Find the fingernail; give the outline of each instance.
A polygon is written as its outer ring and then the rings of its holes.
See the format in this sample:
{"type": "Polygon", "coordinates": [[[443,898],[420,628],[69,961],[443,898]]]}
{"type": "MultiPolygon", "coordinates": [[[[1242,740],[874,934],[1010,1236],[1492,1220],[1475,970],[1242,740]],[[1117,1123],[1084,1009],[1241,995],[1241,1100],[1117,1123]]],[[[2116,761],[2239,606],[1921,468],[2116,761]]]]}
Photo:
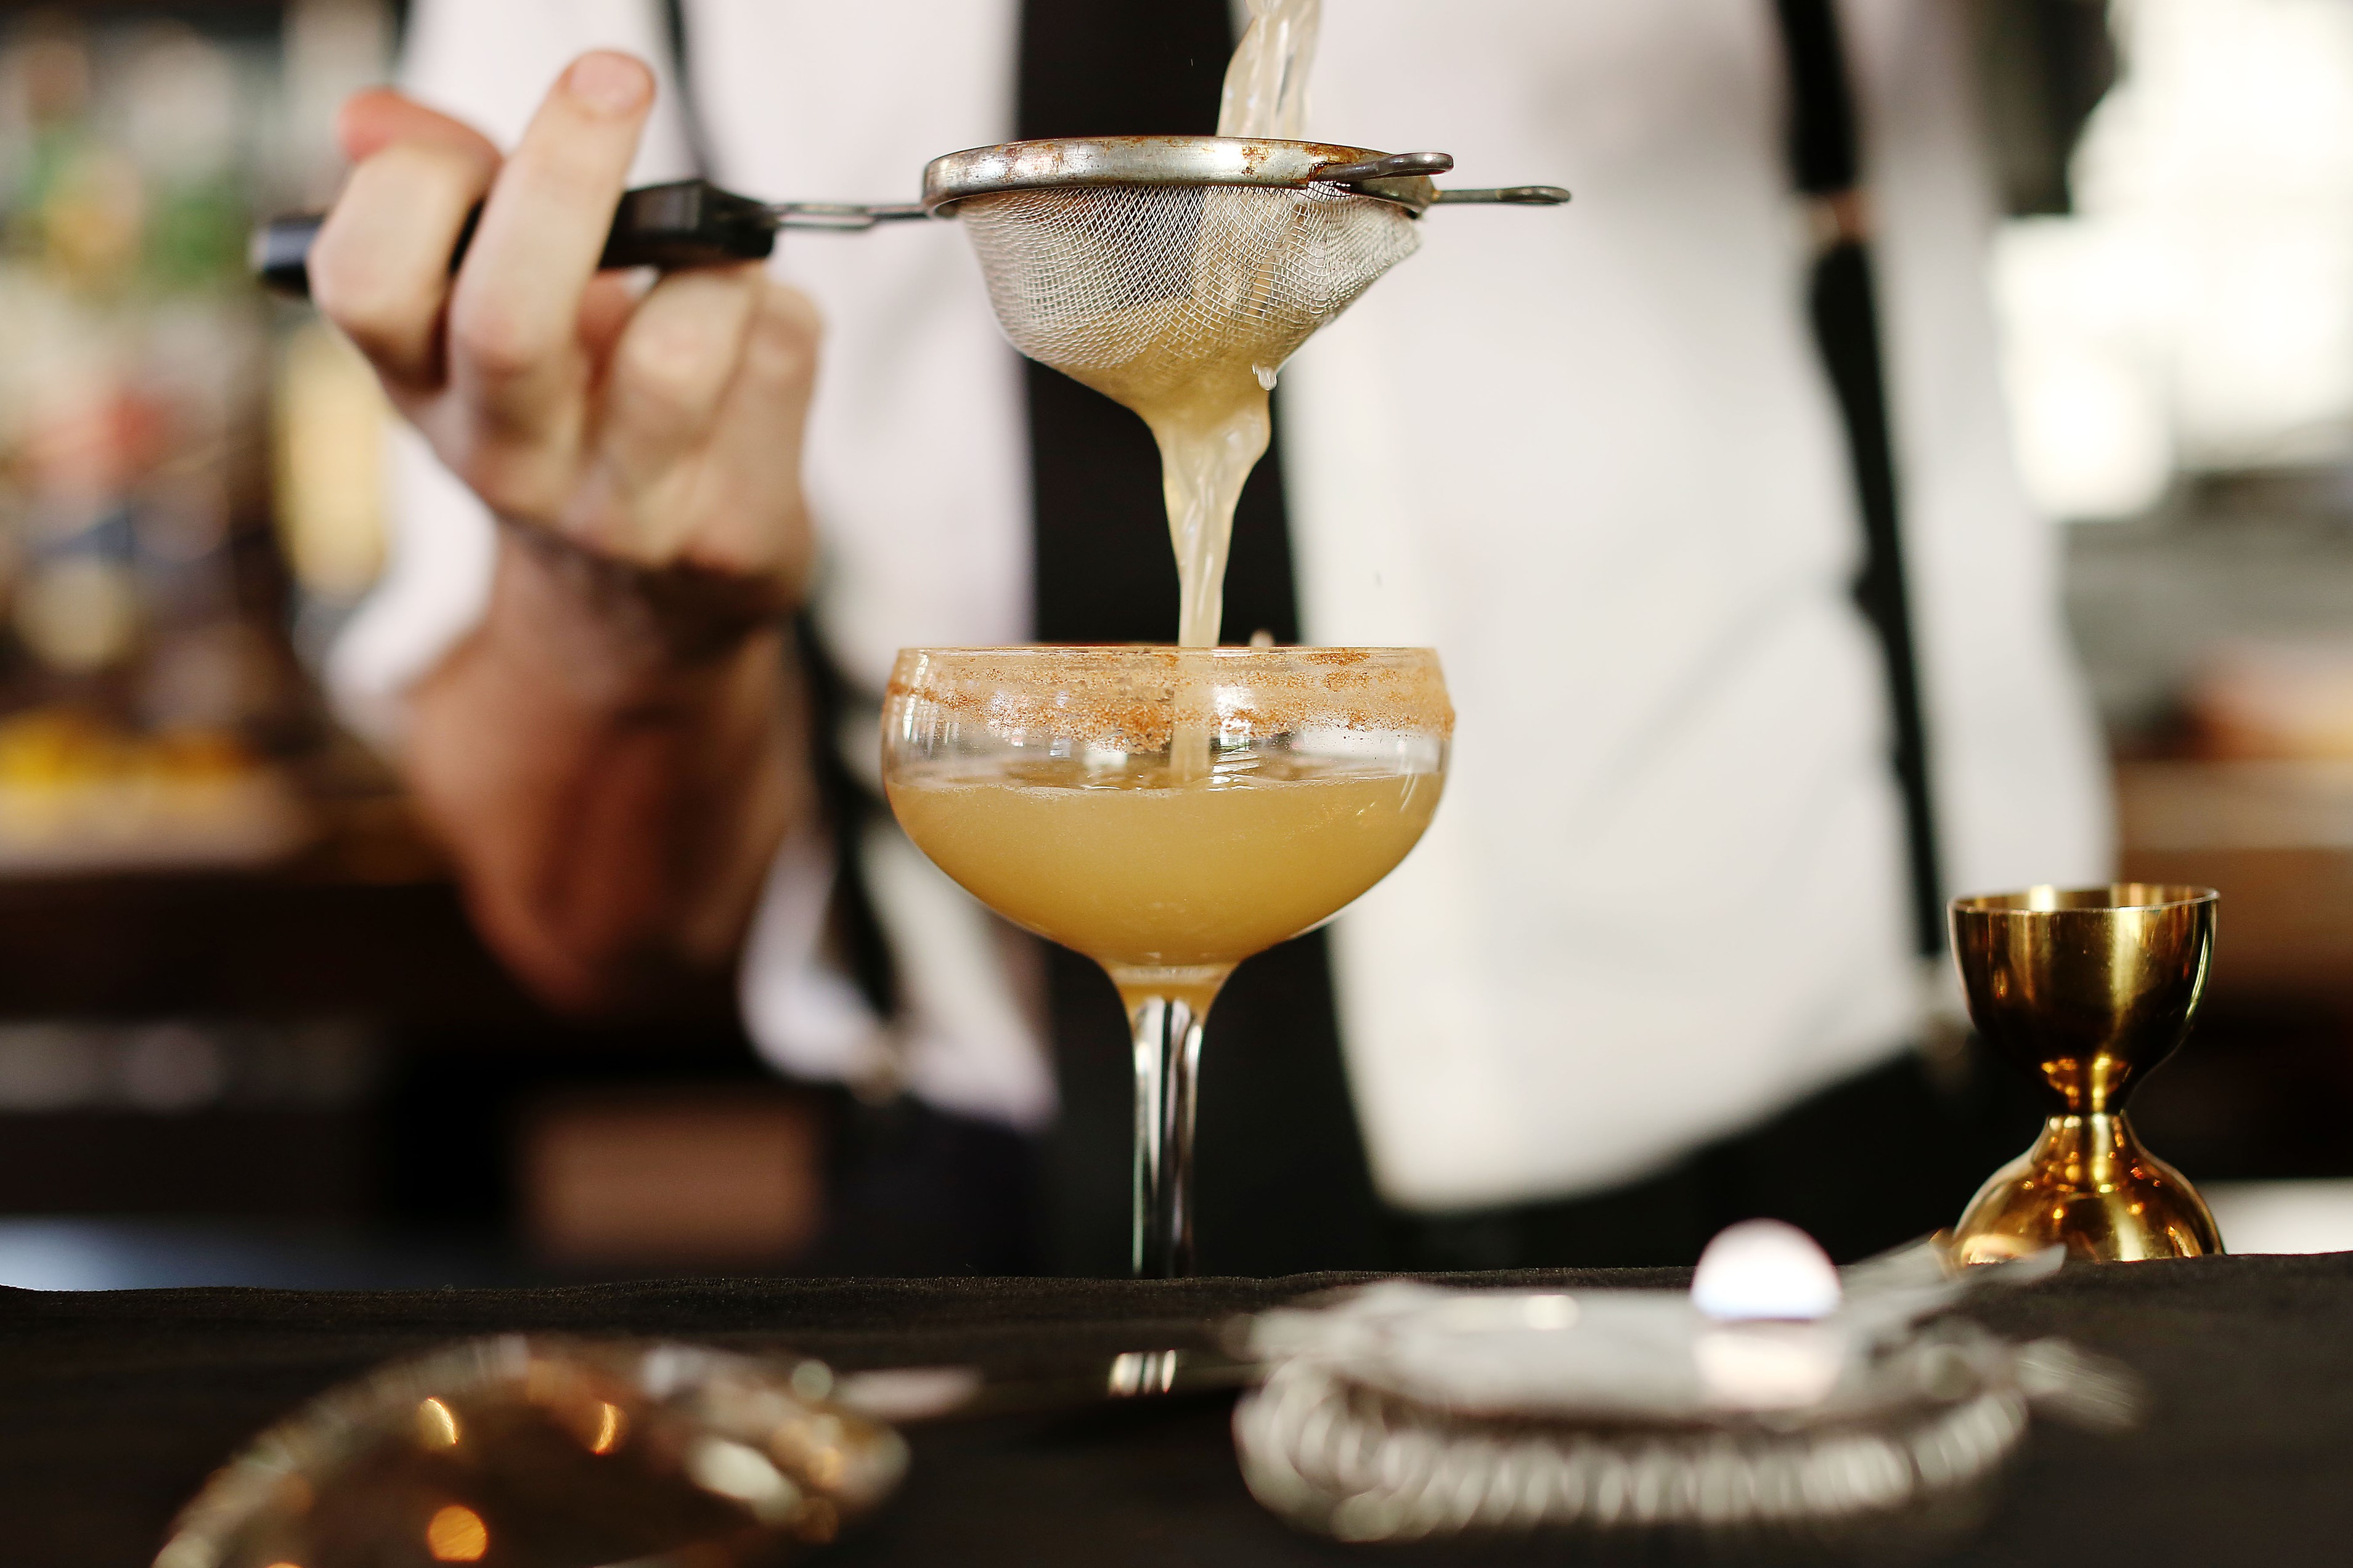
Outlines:
{"type": "Polygon", "coordinates": [[[651,75],[642,64],[628,55],[599,50],[582,56],[569,69],[565,82],[569,91],[589,106],[606,113],[619,114],[634,111],[645,101],[652,88],[651,75]]]}

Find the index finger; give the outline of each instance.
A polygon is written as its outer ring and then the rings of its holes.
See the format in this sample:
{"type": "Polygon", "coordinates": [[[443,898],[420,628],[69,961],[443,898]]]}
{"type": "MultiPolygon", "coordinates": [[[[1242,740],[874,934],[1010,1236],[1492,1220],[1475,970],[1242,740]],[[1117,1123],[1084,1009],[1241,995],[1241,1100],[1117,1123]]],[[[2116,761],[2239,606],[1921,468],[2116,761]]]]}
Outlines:
{"type": "Polygon", "coordinates": [[[576,324],[585,290],[594,277],[653,96],[653,75],[642,62],[616,51],[594,51],[576,59],[551,90],[492,186],[450,300],[450,376],[492,421],[530,427],[555,408],[575,368],[576,324]]]}
{"type": "Polygon", "coordinates": [[[355,94],[338,115],[338,137],[357,166],[319,235],[308,262],[314,300],[393,383],[427,389],[440,374],[439,323],[449,288],[449,258],[471,209],[501,163],[495,145],[476,131],[387,89],[355,94]]]}

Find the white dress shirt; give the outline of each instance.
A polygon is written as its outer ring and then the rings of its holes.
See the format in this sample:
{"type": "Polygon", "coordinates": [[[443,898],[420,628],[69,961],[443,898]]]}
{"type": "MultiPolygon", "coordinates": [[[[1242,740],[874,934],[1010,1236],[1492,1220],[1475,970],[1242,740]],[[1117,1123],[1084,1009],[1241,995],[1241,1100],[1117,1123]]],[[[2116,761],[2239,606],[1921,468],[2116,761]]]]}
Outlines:
{"type": "MultiPolygon", "coordinates": [[[[1460,716],[1444,805],[1421,846],[1332,929],[1335,982],[1352,1092],[1383,1195],[1424,1211],[1572,1194],[1635,1178],[1905,1047],[1920,1007],[1882,654],[1850,595],[1862,545],[1842,432],[1803,313],[1810,242],[1785,169],[1782,56],[1767,0],[1470,0],[1438,10],[1397,0],[1328,0],[1310,127],[1320,140],[1454,153],[1463,184],[1560,182],[1577,193],[1567,210],[1440,209],[1425,217],[1423,247],[1299,353],[1281,379],[1287,494],[1306,637],[1314,642],[1434,646],[1460,716]]],[[[2096,741],[2059,619],[2054,535],[2023,501],[2007,451],[1981,263],[1991,212],[1976,151],[1958,0],[1843,0],[1878,227],[1874,250],[1939,832],[1951,892],[2105,877],[2110,839],[2096,741]]],[[[786,235],[774,267],[815,297],[828,323],[807,468],[822,541],[818,625],[852,683],[877,693],[900,646],[1020,642],[1029,628],[1028,471],[1020,380],[959,232],[946,221],[851,237],[786,235]]],[[[696,0],[689,68],[723,184],[767,198],[908,200],[929,157],[1010,135],[1018,0],[913,7],[774,0],[696,0]]],[[[913,1090],[943,1105],[1031,1126],[1052,1113],[1051,1079],[983,913],[888,828],[863,847],[910,994],[894,1042],[913,1090]]],[[[480,616],[491,556],[487,518],[412,439],[406,448],[394,568],[337,654],[334,677],[353,711],[396,732],[399,693],[480,616]]],[[[414,8],[409,87],[511,142],[565,61],[596,44],[664,55],[654,0],[428,0],[414,8]]],[[[774,1061],[801,1074],[852,1075],[883,1045],[857,992],[814,957],[830,858],[802,838],[780,853],[744,968],[746,1025],[774,1061]]],[[[648,135],[637,179],[684,173],[685,142],[668,107],[648,135]]],[[[877,742],[862,730],[843,751],[871,773],[877,742]]]]}

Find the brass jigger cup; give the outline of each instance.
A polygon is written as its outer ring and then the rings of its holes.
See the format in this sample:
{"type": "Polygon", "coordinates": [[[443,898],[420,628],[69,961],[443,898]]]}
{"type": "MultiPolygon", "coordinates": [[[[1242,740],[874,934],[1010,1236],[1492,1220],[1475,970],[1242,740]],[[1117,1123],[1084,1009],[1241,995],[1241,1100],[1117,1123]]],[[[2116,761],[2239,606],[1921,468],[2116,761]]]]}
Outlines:
{"type": "Polygon", "coordinates": [[[2184,1177],[2143,1148],[2123,1112],[2133,1083],[2177,1047],[2189,1029],[2211,963],[2218,895],[2200,887],[2130,883],[2083,889],[2036,888],[2023,892],[1956,899],[1949,909],[1953,943],[1973,1023],[1997,1055],[2040,1078],[2055,1104],[2040,1137],[2028,1152],[1995,1173],[1970,1203],[1954,1232],[1952,1254],[1960,1263],[1992,1263],[2062,1243],[2072,1256],[2101,1262],[2194,1257],[2223,1250],[2208,1206],[2184,1177]]]}

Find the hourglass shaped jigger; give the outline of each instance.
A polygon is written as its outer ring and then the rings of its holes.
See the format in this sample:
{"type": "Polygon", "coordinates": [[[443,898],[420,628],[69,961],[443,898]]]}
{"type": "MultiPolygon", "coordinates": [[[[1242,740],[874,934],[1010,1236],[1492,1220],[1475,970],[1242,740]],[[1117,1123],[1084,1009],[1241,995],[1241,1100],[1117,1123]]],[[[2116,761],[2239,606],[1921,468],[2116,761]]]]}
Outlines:
{"type": "Polygon", "coordinates": [[[1949,909],[1954,950],[1974,1025],[1998,1057],[2039,1079],[2053,1103],[2044,1129],[2031,1150],[1995,1173],[1970,1203],[1953,1234],[1953,1257],[1964,1263],[1995,1262],[2060,1243],[2077,1258],[2113,1261],[2201,1256],[2223,1250],[2207,1205],[2182,1176],[2141,1146],[2122,1109],[2132,1086],[2182,1042],[2190,1026],[2211,963],[2218,896],[2201,888],[2133,883],[2082,889],[2040,887],[2021,892],[1956,899],[1949,909]]]}

